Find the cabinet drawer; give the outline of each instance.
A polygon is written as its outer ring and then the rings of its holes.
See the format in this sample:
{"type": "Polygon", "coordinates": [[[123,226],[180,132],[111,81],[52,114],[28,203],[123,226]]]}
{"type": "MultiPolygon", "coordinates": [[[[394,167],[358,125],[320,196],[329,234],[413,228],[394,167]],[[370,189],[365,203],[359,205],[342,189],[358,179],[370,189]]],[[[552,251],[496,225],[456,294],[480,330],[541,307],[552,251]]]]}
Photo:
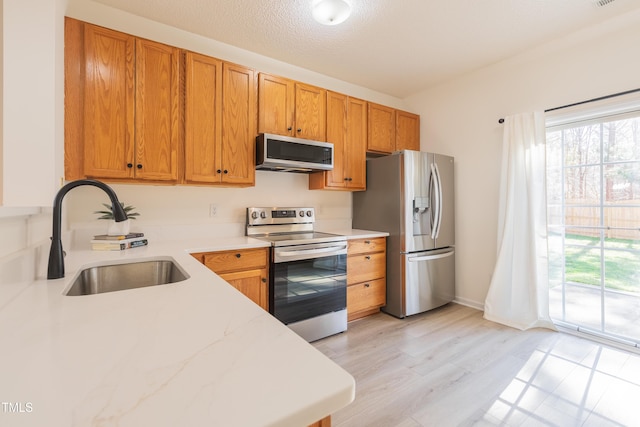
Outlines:
{"type": "Polygon", "coordinates": [[[386,304],[386,280],[383,278],[356,284],[347,287],[347,306],[349,314],[380,307],[386,304]]]}
{"type": "Polygon", "coordinates": [[[265,268],[267,265],[267,257],[268,249],[264,248],[258,249],[214,252],[204,254],[204,263],[208,268],[217,273],[244,270],[258,268],[265,268]]]}
{"type": "Polygon", "coordinates": [[[348,240],[348,253],[349,255],[361,253],[377,252],[386,250],[386,237],[380,237],[378,238],[364,239],[348,240]]]}
{"type": "Polygon", "coordinates": [[[378,279],[386,276],[386,252],[378,252],[378,253],[355,255],[347,257],[347,284],[352,284],[369,280],[378,279]]]}

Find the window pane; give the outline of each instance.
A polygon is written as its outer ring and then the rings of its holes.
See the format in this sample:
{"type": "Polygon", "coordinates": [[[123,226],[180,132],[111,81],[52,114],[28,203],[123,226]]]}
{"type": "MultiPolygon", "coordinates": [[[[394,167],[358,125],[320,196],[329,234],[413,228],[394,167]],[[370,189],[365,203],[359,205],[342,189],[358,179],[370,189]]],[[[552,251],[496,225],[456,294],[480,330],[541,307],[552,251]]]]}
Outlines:
{"type": "Polygon", "coordinates": [[[555,131],[551,132],[547,132],[546,137],[546,144],[547,166],[550,169],[559,169],[564,166],[562,162],[562,131],[555,131]]]}
{"type": "Polygon", "coordinates": [[[623,249],[640,249],[640,206],[636,207],[604,207],[604,225],[611,228],[605,230],[605,245],[611,247],[623,249]]]}
{"type": "Polygon", "coordinates": [[[640,295],[640,252],[624,250],[616,250],[610,249],[604,251],[605,271],[605,287],[609,290],[628,292],[640,295]]]}
{"type": "Polygon", "coordinates": [[[600,204],[600,166],[581,166],[579,167],[573,167],[565,169],[565,204],[600,204]]]}
{"type": "MultiPolygon", "coordinates": [[[[596,227],[600,226],[600,207],[565,207],[565,225],[568,226],[596,227]]],[[[599,236],[599,230],[582,230],[580,234],[592,236],[599,236]]],[[[576,230],[569,230],[573,233],[576,230]]]]}
{"type": "Polygon", "coordinates": [[[619,202],[626,202],[623,204],[640,204],[640,163],[634,162],[630,163],[608,164],[604,166],[604,181],[605,203],[608,204],[619,202]]]}
{"type": "Polygon", "coordinates": [[[574,128],[564,130],[565,165],[569,166],[574,165],[580,165],[600,163],[600,124],[592,125],[574,128]]]}
{"type": "Polygon", "coordinates": [[[548,226],[556,226],[564,224],[564,218],[562,215],[562,206],[558,205],[549,205],[547,212],[547,220],[548,226]]]}
{"type": "Polygon", "coordinates": [[[582,234],[567,234],[565,238],[565,278],[567,282],[571,282],[588,285],[600,286],[600,238],[582,234]]]}
{"type": "Polygon", "coordinates": [[[562,203],[563,198],[562,177],[563,169],[549,169],[547,172],[547,203],[553,204],[562,203]]]}
{"type": "Polygon", "coordinates": [[[603,142],[604,146],[603,150],[605,162],[636,160],[640,160],[640,118],[627,119],[615,121],[603,124],[603,142]]]}
{"type": "Polygon", "coordinates": [[[551,229],[548,232],[548,266],[550,287],[553,287],[562,283],[564,267],[563,252],[563,230],[551,229]]]}

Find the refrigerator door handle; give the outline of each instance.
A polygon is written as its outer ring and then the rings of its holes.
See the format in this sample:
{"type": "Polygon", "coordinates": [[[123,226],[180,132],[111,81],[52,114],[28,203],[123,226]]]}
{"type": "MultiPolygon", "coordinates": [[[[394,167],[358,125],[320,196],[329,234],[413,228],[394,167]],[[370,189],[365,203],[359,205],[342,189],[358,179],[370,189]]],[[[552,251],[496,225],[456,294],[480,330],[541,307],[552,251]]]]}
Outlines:
{"type": "Polygon", "coordinates": [[[430,187],[430,198],[434,196],[433,205],[433,210],[432,208],[430,223],[431,221],[431,239],[435,240],[436,237],[438,212],[439,206],[437,192],[437,181],[435,168],[433,163],[431,163],[430,168],[429,189],[430,187]]]}
{"type": "Polygon", "coordinates": [[[433,222],[431,232],[431,238],[435,240],[438,236],[440,227],[440,223],[442,219],[442,187],[441,185],[439,171],[436,163],[431,163],[431,177],[433,181],[434,195],[434,199],[433,222]]]}
{"type": "Polygon", "coordinates": [[[432,163],[435,167],[435,171],[437,184],[437,207],[438,205],[437,214],[437,219],[435,237],[436,239],[439,235],[442,219],[442,212],[443,208],[442,197],[443,196],[441,178],[439,170],[437,163],[432,163]]]}
{"type": "Polygon", "coordinates": [[[434,260],[449,257],[453,255],[454,255],[455,251],[453,250],[451,251],[446,253],[442,253],[434,255],[418,256],[413,257],[409,257],[406,259],[410,262],[417,262],[434,260]]]}

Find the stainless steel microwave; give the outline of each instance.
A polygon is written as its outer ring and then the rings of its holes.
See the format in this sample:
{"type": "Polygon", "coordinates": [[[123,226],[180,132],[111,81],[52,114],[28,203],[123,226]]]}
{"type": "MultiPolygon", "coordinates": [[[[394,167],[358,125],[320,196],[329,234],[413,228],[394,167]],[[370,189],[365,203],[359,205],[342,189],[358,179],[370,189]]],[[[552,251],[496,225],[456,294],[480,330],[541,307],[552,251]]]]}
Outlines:
{"type": "Polygon", "coordinates": [[[288,172],[308,173],[318,171],[332,170],[334,162],[334,148],[332,143],[314,141],[291,137],[263,133],[256,136],[256,169],[261,170],[266,170],[288,172]]]}

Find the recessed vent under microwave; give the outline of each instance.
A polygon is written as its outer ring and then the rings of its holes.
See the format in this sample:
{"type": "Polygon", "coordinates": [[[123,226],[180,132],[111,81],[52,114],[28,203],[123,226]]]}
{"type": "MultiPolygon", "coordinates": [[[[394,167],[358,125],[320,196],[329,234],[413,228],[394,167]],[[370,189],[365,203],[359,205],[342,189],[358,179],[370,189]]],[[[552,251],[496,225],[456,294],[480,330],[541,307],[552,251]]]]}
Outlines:
{"type": "Polygon", "coordinates": [[[332,143],[313,141],[291,137],[262,133],[257,136],[256,141],[256,169],[263,170],[286,172],[308,173],[318,171],[332,170],[334,161],[334,148],[332,143]]]}

